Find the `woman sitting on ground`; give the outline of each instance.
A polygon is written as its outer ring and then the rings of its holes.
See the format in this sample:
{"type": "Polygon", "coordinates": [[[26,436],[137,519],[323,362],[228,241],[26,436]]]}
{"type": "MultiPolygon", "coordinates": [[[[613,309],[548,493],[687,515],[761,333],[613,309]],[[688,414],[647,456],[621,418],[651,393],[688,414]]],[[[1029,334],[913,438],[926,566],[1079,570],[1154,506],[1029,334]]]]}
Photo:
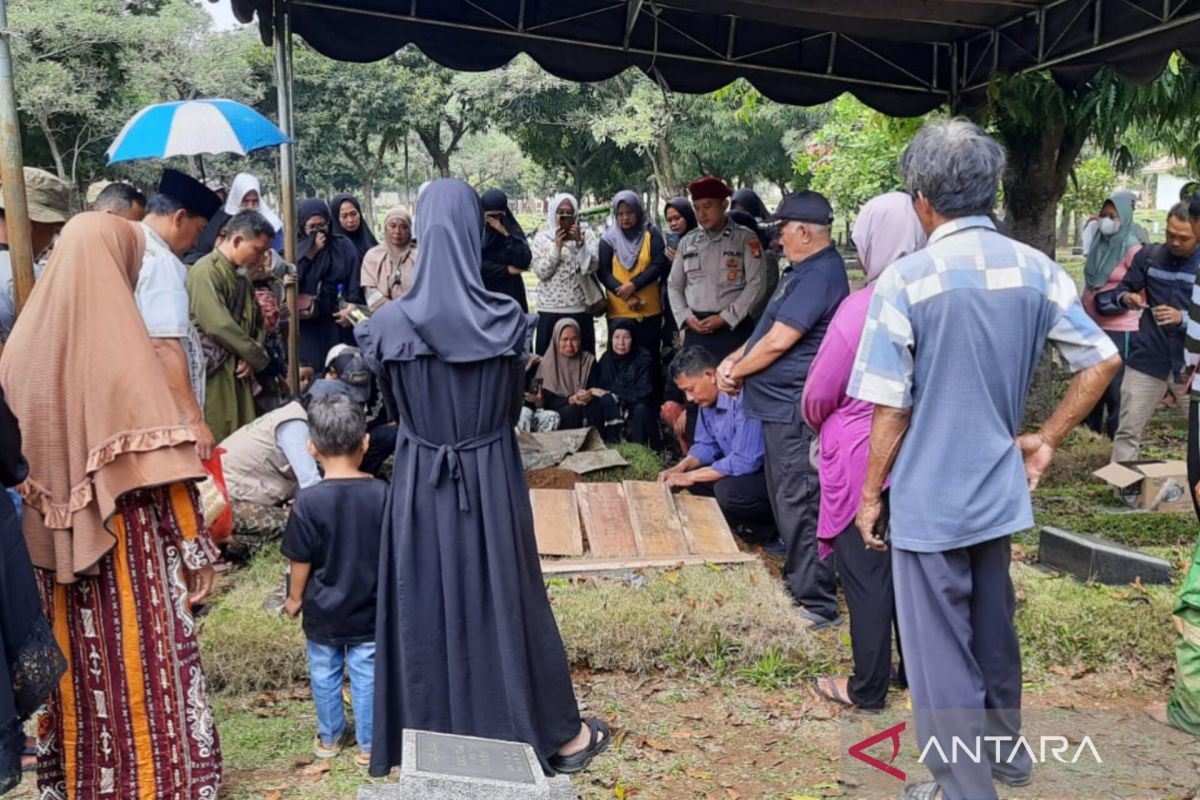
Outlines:
{"type": "Polygon", "coordinates": [[[607,441],[619,439],[623,422],[619,405],[615,396],[595,386],[593,376],[596,362],[594,356],[581,348],[581,327],[572,318],[559,319],[553,331],[553,348],[543,357],[538,376],[543,381],[537,392],[528,398],[536,408],[558,412],[560,419],[559,429],[577,429],[591,426],[601,431],[607,441]]]}
{"type": "Polygon", "coordinates": [[[645,348],[634,346],[634,322],[617,318],[610,327],[611,348],[601,358],[594,369],[592,382],[597,392],[605,392],[601,397],[615,398],[626,424],[615,429],[624,433],[623,438],[639,444],[655,446],[659,438],[654,403],[654,390],[655,360],[645,348]]]}

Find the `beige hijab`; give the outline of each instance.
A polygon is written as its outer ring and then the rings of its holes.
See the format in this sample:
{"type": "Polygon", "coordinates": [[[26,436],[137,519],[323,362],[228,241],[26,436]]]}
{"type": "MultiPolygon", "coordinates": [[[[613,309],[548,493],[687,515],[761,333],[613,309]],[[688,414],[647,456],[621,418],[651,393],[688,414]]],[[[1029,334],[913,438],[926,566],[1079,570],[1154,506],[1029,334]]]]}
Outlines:
{"type": "Polygon", "coordinates": [[[568,317],[558,321],[553,330],[552,345],[547,351],[541,362],[538,374],[543,380],[544,389],[561,397],[569,397],[585,387],[595,360],[592,354],[582,350],[573,358],[568,358],[559,352],[559,342],[563,331],[570,327],[580,331],[578,323],[568,317]]]}
{"type": "Polygon", "coordinates": [[[24,454],[30,465],[29,478],[18,488],[27,504],[23,528],[34,565],[56,571],[59,583],[73,583],[79,575],[95,574],[97,563],[117,541],[107,526],[120,496],[137,489],[158,486],[205,476],[194,446],[195,436],[172,397],[133,297],[146,241],[139,227],[111,214],[90,212],[77,215],[66,226],[0,358],[0,379],[10,406],[21,422],[24,454]]]}

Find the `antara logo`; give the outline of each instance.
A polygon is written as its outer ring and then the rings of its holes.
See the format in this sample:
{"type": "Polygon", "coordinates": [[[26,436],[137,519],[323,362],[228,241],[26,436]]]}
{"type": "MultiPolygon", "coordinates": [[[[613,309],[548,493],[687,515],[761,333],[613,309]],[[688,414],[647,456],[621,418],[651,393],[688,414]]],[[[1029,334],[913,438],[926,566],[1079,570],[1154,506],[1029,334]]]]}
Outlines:
{"type": "MultiPolygon", "coordinates": [[[[971,763],[1013,762],[1021,750],[1025,751],[1033,763],[1045,763],[1051,758],[1060,763],[1077,763],[1087,750],[1097,765],[1104,763],[1089,735],[1084,736],[1072,754],[1069,740],[1062,736],[1040,736],[1036,750],[1025,737],[993,736],[976,737],[973,749],[961,737],[952,737],[949,755],[935,736],[927,741],[918,758],[919,763],[924,764],[932,751],[943,763],[958,763],[960,757],[971,763]],[[1001,744],[1012,744],[1008,758],[1002,758],[1001,744]]],[[[900,736],[906,729],[906,723],[902,722],[849,747],[849,755],[901,781],[906,781],[906,773],[893,765],[900,751],[900,736]],[[891,741],[892,753],[887,762],[866,754],[866,750],[883,741],[891,741]]]]}

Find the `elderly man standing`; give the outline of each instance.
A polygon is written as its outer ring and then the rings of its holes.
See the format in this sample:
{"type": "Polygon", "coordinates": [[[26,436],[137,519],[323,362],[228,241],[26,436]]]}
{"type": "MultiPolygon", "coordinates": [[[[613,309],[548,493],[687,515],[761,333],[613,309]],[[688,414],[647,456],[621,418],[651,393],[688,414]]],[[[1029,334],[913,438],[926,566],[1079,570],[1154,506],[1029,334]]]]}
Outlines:
{"type": "MultiPolygon", "coordinates": [[[[50,173],[37,168],[25,167],[24,172],[33,252],[35,263],[35,278],[40,276],[46,262],[40,257],[50,246],[56,235],[67,221],[71,213],[70,188],[66,183],[50,173]]],[[[16,308],[11,261],[8,249],[8,237],[4,219],[3,199],[0,195],[0,341],[7,341],[16,320],[16,308]]]]}
{"type": "Polygon", "coordinates": [[[218,442],[255,419],[253,380],[255,373],[264,369],[272,362],[264,346],[265,332],[264,319],[254,296],[254,289],[245,271],[249,267],[262,262],[275,234],[272,225],[258,212],[245,210],[233,216],[226,225],[224,237],[213,251],[190,268],[187,279],[191,315],[198,329],[209,340],[205,343],[207,376],[204,409],[205,419],[218,442]]]}
{"type": "Polygon", "coordinates": [[[672,313],[689,346],[702,346],[718,358],[723,358],[747,340],[753,329],[752,311],[759,306],[765,291],[762,245],[754,232],[731,221],[727,215],[732,189],[716,177],[704,177],[689,184],[698,226],[683,237],[678,245],[668,281],[668,292],[672,313]]]}
{"type": "Polygon", "coordinates": [[[808,371],[835,312],[850,290],[844,263],[830,236],[833,212],[826,198],[816,192],[803,191],[784,198],[776,213],[782,245],[791,265],[784,273],[749,341],[723,361],[717,374],[723,391],[734,394],[744,384],[746,415],[761,421],[765,440],[765,471],[776,522],[787,553],[783,577],[807,625],[815,629],[839,623],[837,584],[831,561],[819,559],[817,536],[820,487],[818,475],[809,458],[813,435],[799,411],[808,371]]]}
{"type": "MultiPolygon", "coordinates": [[[[193,247],[200,233],[221,205],[218,197],[198,181],[178,171],[168,169],[163,172],[157,192],[147,204],[147,215],[141,224],[145,238],[145,250],[134,297],[155,351],[162,366],[173,397],[197,433],[197,452],[203,460],[211,457],[215,440],[204,419],[206,371],[204,354],[198,333],[190,318],[186,268],[180,258],[193,247]]],[[[111,184],[104,192],[123,184],[111,184]]]]}
{"type": "Polygon", "coordinates": [[[868,548],[891,551],[898,616],[919,742],[923,749],[932,737],[948,755],[955,737],[969,743],[988,737],[1012,737],[977,764],[963,757],[946,764],[932,747],[926,761],[936,781],[906,787],[905,800],[996,799],[995,778],[1011,786],[1030,782],[1031,758],[1018,746],[1022,680],[1020,647],[1014,625],[1015,597],[1009,573],[1012,534],[1034,526],[1030,496],[1064,438],[1088,414],[1122,362],[1112,342],[1086,314],[1070,277],[1045,254],[999,234],[990,218],[1006,156],[1002,148],[979,127],[961,118],[926,123],[901,157],[900,168],[923,228],[929,233],[928,247],[895,263],[879,278],[848,390],[850,396],[875,404],[868,470],[857,525],[868,548]],[[1077,373],[1058,407],[1037,433],[1018,436],[1031,378],[1048,341],[1077,373]],[[890,473],[890,521],[883,518],[881,494],[890,473]]]}

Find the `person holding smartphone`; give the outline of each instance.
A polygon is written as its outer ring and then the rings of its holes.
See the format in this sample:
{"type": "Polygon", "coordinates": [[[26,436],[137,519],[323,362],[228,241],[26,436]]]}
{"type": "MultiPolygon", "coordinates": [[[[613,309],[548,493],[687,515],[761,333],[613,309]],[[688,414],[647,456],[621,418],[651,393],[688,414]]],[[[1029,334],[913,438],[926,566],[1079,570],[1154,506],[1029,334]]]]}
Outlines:
{"type": "Polygon", "coordinates": [[[482,249],[482,273],[484,285],[488,290],[509,296],[519,304],[523,311],[528,311],[528,307],[523,276],[531,264],[531,251],[525,234],[509,207],[507,195],[501,190],[493,189],[482,194],[485,228],[482,249]]]}
{"type": "Polygon", "coordinates": [[[578,217],[578,202],[574,196],[563,192],[553,198],[548,207],[547,228],[535,236],[532,245],[532,268],[539,281],[537,292],[538,317],[535,346],[538,355],[544,356],[554,342],[554,330],[561,319],[572,319],[580,329],[581,350],[595,355],[595,337],[593,319],[585,289],[585,281],[595,281],[598,263],[596,235],[581,226],[578,217]]]}

